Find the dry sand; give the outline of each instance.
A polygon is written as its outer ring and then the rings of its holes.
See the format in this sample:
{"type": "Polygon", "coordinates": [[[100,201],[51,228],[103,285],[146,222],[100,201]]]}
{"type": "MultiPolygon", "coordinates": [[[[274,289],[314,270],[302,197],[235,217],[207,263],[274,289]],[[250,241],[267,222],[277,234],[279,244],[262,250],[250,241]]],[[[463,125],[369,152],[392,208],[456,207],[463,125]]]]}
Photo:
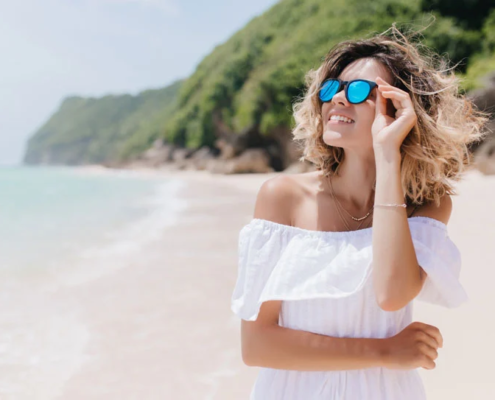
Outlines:
{"type": "MultiPolygon", "coordinates": [[[[81,338],[78,345],[82,357],[63,373],[52,375],[61,382],[56,386],[57,399],[145,399],[218,400],[247,399],[258,369],[243,365],[240,354],[239,321],[230,310],[230,299],[237,275],[237,242],[239,229],[251,219],[257,191],[263,182],[276,174],[250,174],[230,176],[212,175],[201,172],[160,172],[162,175],[183,178],[187,184],[179,195],[191,204],[181,215],[179,224],[166,230],[162,239],[149,248],[140,262],[89,281],[45,294],[52,318],[60,317],[59,337],[82,323],[81,338]]],[[[494,320],[495,291],[492,287],[495,276],[493,271],[495,256],[495,177],[484,177],[473,171],[458,187],[460,196],[454,198],[454,212],[449,225],[450,235],[460,248],[463,258],[462,280],[471,300],[460,308],[452,310],[416,302],[415,319],[438,326],[444,335],[445,345],[441,350],[436,369],[432,371],[421,370],[430,399],[495,399],[495,390],[492,383],[492,358],[495,353],[495,345],[492,340],[494,320]]]]}

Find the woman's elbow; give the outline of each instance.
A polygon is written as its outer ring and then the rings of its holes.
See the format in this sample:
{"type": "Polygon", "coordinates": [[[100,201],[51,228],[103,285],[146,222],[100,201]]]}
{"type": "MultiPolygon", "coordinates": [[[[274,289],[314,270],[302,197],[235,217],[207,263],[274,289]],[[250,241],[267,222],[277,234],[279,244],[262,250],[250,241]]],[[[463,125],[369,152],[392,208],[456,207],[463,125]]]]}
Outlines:
{"type": "Polygon", "coordinates": [[[409,299],[402,296],[401,297],[397,296],[383,295],[377,295],[376,298],[378,304],[381,309],[385,311],[392,312],[397,311],[405,307],[412,299],[409,299]]]}
{"type": "Polygon", "coordinates": [[[248,366],[259,366],[259,356],[258,358],[259,350],[259,344],[261,339],[259,330],[252,326],[251,329],[243,329],[241,335],[241,354],[243,363],[248,366]]]}
{"type": "Polygon", "coordinates": [[[242,360],[244,364],[251,367],[253,366],[257,366],[256,364],[255,358],[256,358],[253,350],[251,346],[249,346],[243,341],[242,345],[241,346],[241,350],[242,360]]]}
{"type": "Polygon", "coordinates": [[[376,291],[376,300],[379,306],[382,310],[391,312],[400,310],[409,304],[419,293],[421,289],[422,282],[418,282],[418,284],[410,285],[399,290],[400,289],[395,288],[391,290],[385,291],[376,291]]]}

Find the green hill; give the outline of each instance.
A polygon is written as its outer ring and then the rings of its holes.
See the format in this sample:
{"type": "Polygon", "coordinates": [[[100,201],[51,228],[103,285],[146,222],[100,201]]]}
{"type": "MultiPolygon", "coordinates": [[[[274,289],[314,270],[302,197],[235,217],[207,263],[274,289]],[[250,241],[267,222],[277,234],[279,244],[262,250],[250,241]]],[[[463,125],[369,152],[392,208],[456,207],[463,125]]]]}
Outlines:
{"type": "Polygon", "coordinates": [[[40,164],[73,165],[110,162],[124,160],[147,149],[154,141],[162,135],[162,128],[173,110],[182,81],[176,81],[171,85],[162,89],[144,91],[135,96],[129,95],[110,95],[99,98],[70,97],[65,99],[56,113],[29,139],[24,161],[28,164],[40,164]]]}
{"type": "Polygon", "coordinates": [[[198,66],[193,74],[182,83],[159,91],[145,92],[136,97],[128,96],[108,96],[101,99],[70,98],[65,101],[60,109],[30,140],[26,156],[26,163],[62,163],[75,164],[129,159],[134,157],[159,136],[169,143],[193,149],[205,146],[214,147],[217,137],[228,138],[245,137],[246,146],[279,146],[283,154],[284,142],[290,141],[290,131],[292,124],[291,105],[296,96],[302,95],[304,74],[310,69],[318,67],[328,50],[339,41],[366,36],[388,29],[392,23],[418,29],[432,22],[432,15],[437,19],[424,33],[424,43],[450,58],[453,63],[459,62],[457,73],[466,74],[466,89],[476,86],[478,76],[483,73],[495,53],[493,24],[495,7],[482,0],[469,1],[469,13],[465,11],[466,2],[459,0],[378,0],[367,2],[360,0],[283,0],[261,15],[252,20],[223,44],[216,47],[198,66]],[[479,65],[468,69],[468,63],[471,59],[479,65]]]}

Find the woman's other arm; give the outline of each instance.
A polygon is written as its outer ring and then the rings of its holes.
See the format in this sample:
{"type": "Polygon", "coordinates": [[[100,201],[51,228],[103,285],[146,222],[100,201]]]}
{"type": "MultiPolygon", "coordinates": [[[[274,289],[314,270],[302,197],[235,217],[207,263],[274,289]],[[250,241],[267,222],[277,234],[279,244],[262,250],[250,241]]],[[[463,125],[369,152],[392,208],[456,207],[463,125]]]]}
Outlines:
{"type": "Polygon", "coordinates": [[[393,369],[412,369],[421,367],[427,369],[433,369],[436,365],[434,361],[438,356],[437,349],[443,346],[442,336],[436,327],[415,321],[398,334],[389,338],[356,338],[334,337],[282,327],[278,323],[281,301],[267,301],[262,304],[258,318],[254,321],[241,320],[242,359],[246,365],[277,369],[311,371],[322,370],[348,370],[381,367],[393,369]]]}

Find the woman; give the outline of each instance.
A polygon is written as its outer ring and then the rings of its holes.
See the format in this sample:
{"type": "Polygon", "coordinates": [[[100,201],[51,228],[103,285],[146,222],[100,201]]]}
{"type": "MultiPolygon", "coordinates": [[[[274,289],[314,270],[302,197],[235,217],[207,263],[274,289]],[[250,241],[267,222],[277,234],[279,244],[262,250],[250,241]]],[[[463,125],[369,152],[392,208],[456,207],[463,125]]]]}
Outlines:
{"type": "Polygon", "coordinates": [[[425,400],[425,393],[417,368],[433,369],[443,342],[442,333],[434,326],[412,320],[412,302],[414,298],[447,307],[456,307],[468,299],[459,281],[461,259],[458,249],[448,236],[447,226],[452,210],[451,195],[455,193],[448,179],[457,180],[469,164],[468,143],[482,138],[482,126],[488,119],[464,97],[458,95],[458,81],[452,71],[446,73],[443,60],[430,56],[392,26],[391,30],[366,40],[347,41],[333,47],[318,70],[308,72],[306,95],[294,108],[294,138],[303,144],[303,158],[315,163],[318,170],[307,173],[277,176],[266,181],[258,192],[253,219],[240,230],[238,279],[232,298],[232,310],[241,318],[242,356],[246,365],[262,367],[251,393],[251,399],[276,400],[425,400]]]}

